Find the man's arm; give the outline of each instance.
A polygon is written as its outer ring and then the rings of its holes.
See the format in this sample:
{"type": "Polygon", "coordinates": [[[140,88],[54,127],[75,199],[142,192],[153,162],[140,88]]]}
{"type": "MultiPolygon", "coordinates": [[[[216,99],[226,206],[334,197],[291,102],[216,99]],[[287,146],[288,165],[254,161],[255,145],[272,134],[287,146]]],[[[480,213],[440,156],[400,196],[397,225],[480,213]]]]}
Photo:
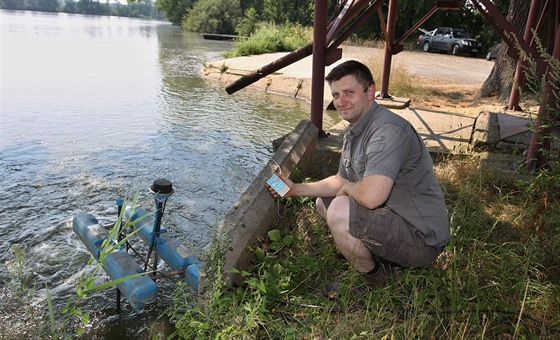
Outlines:
{"type": "Polygon", "coordinates": [[[391,178],[383,175],[371,175],[363,177],[363,179],[355,183],[348,182],[341,188],[337,194],[337,196],[344,195],[353,197],[359,204],[369,209],[373,209],[378,207],[385,203],[388,198],[393,186],[394,182],[391,178]]]}
{"type": "MultiPolygon", "coordinates": [[[[336,196],[343,186],[350,182],[337,174],[323,179],[317,182],[305,183],[295,183],[287,177],[283,175],[277,174],[290,188],[290,191],[283,197],[285,198],[297,196],[318,197],[332,197],[336,196]]],[[[268,187],[270,192],[276,198],[280,196],[269,186],[268,187]]]]}

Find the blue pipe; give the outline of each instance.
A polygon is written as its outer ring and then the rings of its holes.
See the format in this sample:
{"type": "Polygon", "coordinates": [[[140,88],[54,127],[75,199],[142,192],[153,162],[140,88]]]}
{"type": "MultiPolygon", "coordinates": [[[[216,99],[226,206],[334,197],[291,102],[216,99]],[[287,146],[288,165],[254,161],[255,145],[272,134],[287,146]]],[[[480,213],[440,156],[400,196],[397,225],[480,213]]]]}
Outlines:
{"type": "MultiPolygon", "coordinates": [[[[103,243],[109,236],[109,231],[99,224],[98,220],[92,214],[81,214],[74,217],[73,222],[73,229],[80,239],[96,260],[99,260],[101,250],[103,243]]],[[[158,287],[155,282],[147,276],[143,275],[117,284],[119,290],[134,308],[138,310],[156,301],[158,287]]],[[[116,250],[107,255],[101,264],[108,275],[113,281],[144,272],[134,260],[130,254],[122,250],[116,250]]]]}

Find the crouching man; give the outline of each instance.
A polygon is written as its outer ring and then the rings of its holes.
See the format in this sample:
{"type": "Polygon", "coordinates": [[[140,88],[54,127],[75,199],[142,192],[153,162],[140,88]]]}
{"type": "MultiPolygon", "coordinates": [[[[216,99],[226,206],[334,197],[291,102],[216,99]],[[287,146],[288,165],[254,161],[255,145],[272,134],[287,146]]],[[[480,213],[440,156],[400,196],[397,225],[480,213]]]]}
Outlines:
{"type": "MultiPolygon", "coordinates": [[[[385,273],[378,259],[405,267],[427,266],[436,259],[450,239],[450,234],[447,210],[441,189],[433,171],[432,160],[421,138],[410,123],[394,113],[376,103],[374,99],[376,90],[371,71],[364,65],[356,61],[347,61],[335,67],[326,77],[332,93],[334,106],[342,118],[350,123],[344,135],[341,157],[337,174],[312,183],[294,183],[285,176],[279,175],[290,189],[284,197],[304,196],[317,197],[316,210],[326,221],[338,249],[357,271],[361,272],[366,282],[377,287],[385,284],[385,273]]],[[[269,190],[274,197],[280,196],[269,186],[269,190]]]]}

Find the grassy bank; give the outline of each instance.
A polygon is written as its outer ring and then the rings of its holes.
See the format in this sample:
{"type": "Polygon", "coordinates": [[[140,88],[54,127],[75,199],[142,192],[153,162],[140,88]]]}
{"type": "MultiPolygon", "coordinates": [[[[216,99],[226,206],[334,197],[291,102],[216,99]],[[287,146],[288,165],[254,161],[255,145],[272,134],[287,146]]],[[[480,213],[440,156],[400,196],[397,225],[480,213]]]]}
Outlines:
{"type": "MultiPolygon", "coordinates": [[[[549,169],[538,172],[527,172],[523,166],[523,157],[517,159],[512,155],[474,153],[442,160],[435,165],[435,171],[443,189],[449,213],[452,237],[443,255],[429,268],[393,269],[384,288],[373,289],[365,285],[360,275],[340,256],[323,220],[315,213],[313,200],[305,197],[278,201],[278,215],[272,230],[256,242],[251,250],[256,257],[251,269],[241,273],[246,278],[244,287],[232,288],[225,283],[219,244],[206,260],[207,292],[200,300],[180,290],[176,298],[176,309],[173,314],[176,320],[177,335],[183,338],[347,339],[410,338],[464,339],[477,338],[531,338],[560,339],[560,180],[560,166],[557,155],[551,160],[549,169]],[[325,292],[325,286],[336,283],[337,290],[325,292]]],[[[428,98],[432,106],[438,89],[422,86],[399,65],[393,65],[389,92],[416,98],[428,98]]],[[[372,70],[375,79],[379,79],[380,69],[379,56],[372,55],[365,62],[372,70]]],[[[297,181],[314,179],[292,178],[297,181]]]]}
{"type": "Polygon", "coordinates": [[[372,289],[364,285],[361,278],[338,253],[325,224],[314,211],[312,201],[308,199],[290,199],[279,202],[278,217],[274,228],[253,247],[256,260],[251,271],[242,273],[246,278],[246,287],[234,289],[224,285],[218,273],[212,274],[213,293],[200,313],[182,314],[177,324],[180,334],[185,337],[198,336],[213,338],[380,338],[558,338],[560,334],[560,225],[560,173],[547,171],[536,175],[517,169],[511,170],[511,156],[505,162],[481,161],[478,154],[460,159],[447,160],[435,166],[447,200],[452,232],[452,239],[443,256],[430,268],[394,269],[385,288],[372,289]],[[335,293],[326,296],[322,287],[335,280],[339,285],[335,293]]]}

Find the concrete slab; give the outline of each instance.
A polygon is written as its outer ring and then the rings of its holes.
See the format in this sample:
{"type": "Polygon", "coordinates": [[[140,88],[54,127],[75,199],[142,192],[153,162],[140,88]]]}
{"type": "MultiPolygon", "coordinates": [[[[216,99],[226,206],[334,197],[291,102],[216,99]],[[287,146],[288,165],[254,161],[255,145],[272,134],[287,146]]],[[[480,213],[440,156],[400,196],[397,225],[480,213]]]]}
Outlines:
{"type": "Polygon", "coordinates": [[[470,146],[469,142],[471,137],[472,129],[475,119],[471,117],[459,115],[441,111],[424,109],[407,108],[400,110],[393,109],[392,111],[398,114],[412,124],[424,141],[430,152],[445,153],[463,153],[469,150],[470,146]]]}
{"type": "Polygon", "coordinates": [[[394,96],[390,98],[376,98],[376,102],[390,109],[403,109],[410,106],[411,98],[395,97],[394,96]]]}
{"type": "Polygon", "coordinates": [[[498,122],[500,129],[500,138],[505,139],[511,137],[518,134],[523,133],[530,131],[530,127],[531,121],[529,118],[516,115],[509,114],[503,113],[497,113],[498,122]]]}
{"type": "MultiPolygon", "coordinates": [[[[516,154],[521,154],[529,148],[533,134],[531,128],[531,118],[514,112],[482,112],[476,120],[473,129],[471,144],[476,151],[483,151],[488,150],[502,152],[509,155],[516,154]]],[[[555,139],[550,147],[556,151],[560,145],[555,139]]],[[[556,136],[560,136],[560,131],[555,131],[556,136]]]]}
{"type": "Polygon", "coordinates": [[[253,254],[248,250],[258,237],[265,234],[270,228],[276,217],[275,210],[275,201],[266,188],[266,180],[276,171],[278,164],[281,168],[283,174],[288,175],[296,168],[301,169],[303,174],[308,173],[312,166],[313,157],[316,147],[318,129],[309,121],[303,120],[286,138],[274,154],[271,161],[262,169],[242,195],[232,206],[218,226],[218,242],[226,246],[224,272],[230,275],[230,283],[241,284],[242,277],[229,273],[232,268],[249,269],[253,254]]]}
{"type": "Polygon", "coordinates": [[[494,112],[481,112],[475,121],[471,136],[470,143],[474,150],[478,151],[493,150],[500,141],[500,136],[497,116],[494,112]]]}

